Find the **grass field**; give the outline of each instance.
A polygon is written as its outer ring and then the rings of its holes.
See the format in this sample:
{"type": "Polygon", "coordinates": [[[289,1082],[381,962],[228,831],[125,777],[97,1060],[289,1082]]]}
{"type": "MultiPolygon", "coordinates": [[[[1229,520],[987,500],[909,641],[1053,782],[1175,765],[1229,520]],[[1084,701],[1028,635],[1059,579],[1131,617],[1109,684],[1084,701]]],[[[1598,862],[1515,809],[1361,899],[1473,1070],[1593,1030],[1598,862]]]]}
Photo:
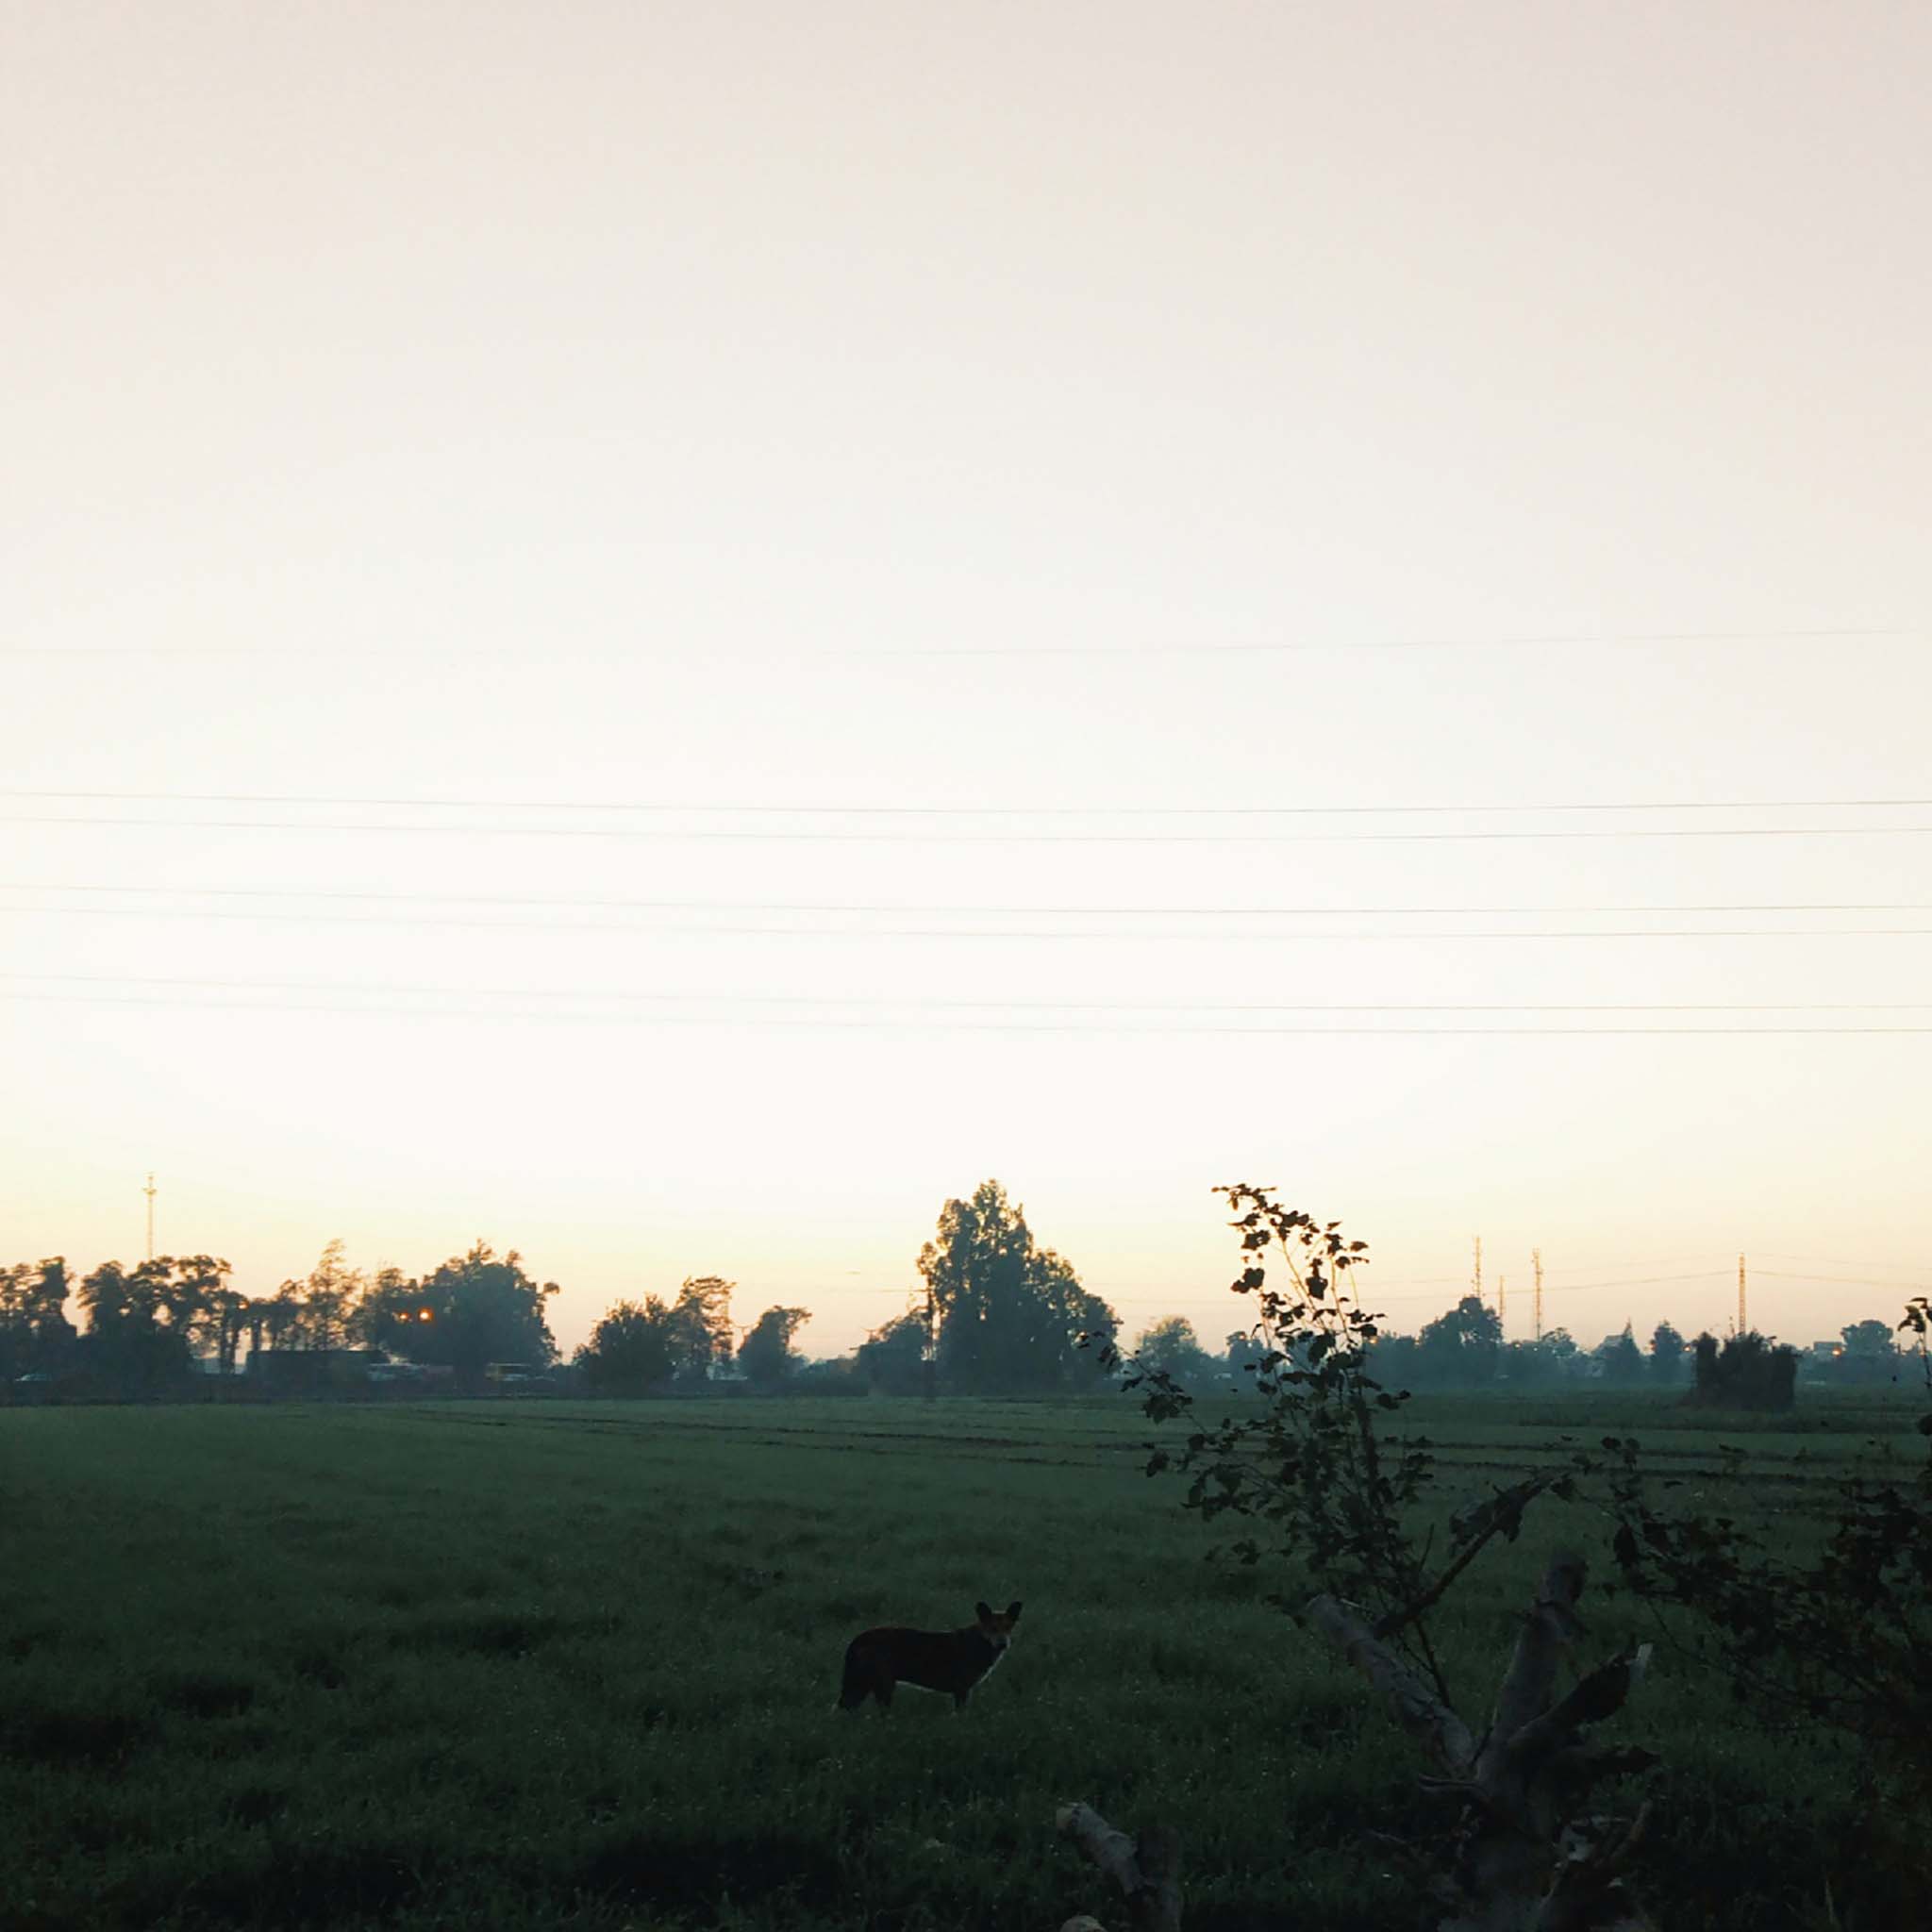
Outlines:
{"type": "MultiPolygon", "coordinates": [[[[871,1401],[41,1409],[0,1412],[0,1922],[11,1932],[89,1926],[1052,1927],[1079,1908],[1117,1918],[1097,1879],[1051,1831],[1056,1803],[1083,1796],[1121,1824],[1167,1818],[1184,1834],[1190,1927],[1407,1928],[1416,1901],[1365,1835],[1417,1817],[1416,1759],[1356,1681],[1261,1598],[1282,1576],[1202,1560],[1212,1538],[1179,1507],[1179,1485],[1140,1473],[1150,1427],[1124,1399],[1076,1406],[871,1401]],[[1013,1655],[959,1719],[944,1700],[903,1696],[888,1718],[832,1708],[843,1641],[871,1622],[965,1623],[977,1597],[1026,1604],[1013,1655]]],[[[1824,1926],[1827,1879],[1844,1927],[1902,1924],[1879,1877],[1846,1865],[1849,1760],[1836,1745],[1768,1737],[1738,1715],[1722,1688],[1665,1663],[1612,1729],[1665,1756],[1646,1780],[1661,1821],[1642,1883],[1665,1924],[1716,1927],[1824,1926]]],[[[1636,1427],[1654,1456],[1770,1521],[1800,1523],[1821,1482],[1876,1440],[1919,1454],[1908,1406],[1841,1399],[1776,1432],[1695,1425],[1642,1398],[1417,1400],[1407,1420],[1443,1446],[1445,1507],[1554,1439],[1636,1427]],[[1746,1474],[1724,1476],[1721,1443],[1743,1447],[1746,1474]]],[[[1446,1605],[1440,1634],[1464,1711],[1480,1721],[1537,1569],[1558,1539],[1602,1553],[1602,1522],[1558,1504],[1446,1605]]],[[[1640,1624],[1636,1605],[1596,1603],[1591,1646],[1606,1653],[1640,1624]]]]}

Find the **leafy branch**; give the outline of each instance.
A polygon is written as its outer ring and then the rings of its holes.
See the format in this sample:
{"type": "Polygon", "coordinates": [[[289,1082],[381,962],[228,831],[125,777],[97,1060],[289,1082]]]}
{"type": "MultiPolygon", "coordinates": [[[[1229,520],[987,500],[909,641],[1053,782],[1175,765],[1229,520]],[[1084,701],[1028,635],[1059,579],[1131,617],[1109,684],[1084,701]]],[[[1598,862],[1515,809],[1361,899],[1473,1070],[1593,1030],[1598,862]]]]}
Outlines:
{"type": "MultiPolygon", "coordinates": [[[[1253,1520],[1257,1531],[1232,1545],[1241,1561],[1259,1562],[1265,1544],[1307,1572],[1324,1590],[1357,1607],[1375,1640],[1394,1642],[1430,1677],[1437,1697],[1448,1701],[1448,1687],[1429,1641],[1425,1616],[1492,1540],[1515,1541],[1527,1505],[1543,1493],[1573,1496],[1574,1469],[1540,1473],[1468,1505],[1452,1518],[1447,1547],[1438,1557],[1432,1535],[1417,1540],[1408,1522],[1436,1477],[1433,1446],[1426,1437],[1385,1434],[1409,1394],[1385,1388],[1370,1371],[1380,1319],[1360,1305],[1354,1272],[1368,1264],[1367,1243],[1344,1238],[1341,1225],[1277,1204],[1270,1188],[1239,1184],[1214,1190],[1227,1197],[1243,1260],[1231,1291],[1249,1300],[1255,1357],[1248,1365],[1264,1408],[1191,1431],[1178,1454],[1156,1447],[1147,1465],[1150,1475],[1174,1467],[1190,1478],[1186,1505],[1208,1520],[1227,1512],[1253,1520]]],[[[1145,1413],[1158,1423],[1190,1418],[1194,1398],[1161,1369],[1130,1360],[1124,1387],[1141,1391],[1145,1413]]]]}

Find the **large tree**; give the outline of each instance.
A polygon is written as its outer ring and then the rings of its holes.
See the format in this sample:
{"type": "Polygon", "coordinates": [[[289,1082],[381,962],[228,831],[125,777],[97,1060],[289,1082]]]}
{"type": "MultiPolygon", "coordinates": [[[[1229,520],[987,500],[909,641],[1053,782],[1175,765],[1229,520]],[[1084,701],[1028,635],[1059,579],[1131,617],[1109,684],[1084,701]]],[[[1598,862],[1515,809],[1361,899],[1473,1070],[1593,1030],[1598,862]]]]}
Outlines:
{"type": "Polygon", "coordinates": [[[75,1332],[63,1312],[70,1287],[64,1257],[56,1257],[0,1270],[0,1374],[9,1379],[26,1373],[54,1370],[71,1354],[75,1332]]]}
{"type": "Polygon", "coordinates": [[[326,1244],[306,1281],[286,1283],[282,1291],[300,1311],[293,1325],[303,1346],[320,1350],[336,1350],[349,1345],[356,1328],[358,1308],[369,1286],[361,1273],[347,1266],[343,1241],[337,1238],[326,1244]]]}
{"type": "Polygon", "coordinates": [[[1465,1386],[1489,1384],[1496,1379],[1502,1361],[1502,1326],[1500,1317],[1476,1295],[1464,1295],[1455,1307],[1421,1330],[1419,1366],[1424,1376],[1436,1381],[1465,1386]]]}
{"type": "Polygon", "coordinates": [[[868,1382],[891,1393],[918,1393],[924,1390],[926,1371],[928,1336],[924,1312],[916,1308],[894,1318],[870,1333],[855,1353],[855,1364],[868,1382]]]}
{"type": "Polygon", "coordinates": [[[763,1390],[774,1390],[794,1373],[802,1358],[791,1345],[798,1330],[811,1319],[808,1309],[775,1307],[765,1311],[746,1334],[738,1350],[738,1362],[753,1385],[763,1390]]]}
{"type": "Polygon", "coordinates": [[[1682,1380],[1687,1344],[1683,1336],[1667,1321],[1657,1323],[1649,1344],[1651,1374],[1657,1382],[1668,1384],[1682,1380]]]}
{"type": "Polygon", "coordinates": [[[1202,1345],[1191,1319],[1177,1314],[1157,1321],[1144,1329],[1129,1350],[1137,1368],[1162,1372],[1183,1386],[1203,1381],[1220,1366],[1202,1345]]]}
{"type": "Polygon", "coordinates": [[[114,1260],[104,1262],[79,1282],[76,1292],[86,1319],[86,1333],[77,1354],[85,1367],[125,1393],[154,1393],[188,1374],[191,1360],[190,1331],[196,1311],[194,1291],[176,1283],[176,1264],[173,1257],[154,1257],[127,1270],[114,1260]]]}
{"type": "Polygon", "coordinates": [[[1753,1330],[1728,1336],[1722,1344],[1709,1333],[1699,1334],[1693,1344],[1693,1402],[1711,1407],[1742,1409],[1786,1409],[1793,1407],[1797,1360],[1796,1351],[1753,1330]]]}
{"type": "Polygon", "coordinates": [[[641,1395],[669,1382],[674,1373],[671,1310],[660,1297],[650,1296],[642,1303],[620,1300],[599,1322],[574,1359],[592,1391],[601,1394],[641,1395]]]}
{"type": "Polygon", "coordinates": [[[1842,1351],[1833,1367],[1840,1379],[1855,1382],[1876,1382],[1896,1379],[1901,1362],[1890,1324],[1881,1320],[1870,1319],[1850,1324],[1840,1330],[1842,1351]]]}
{"type": "Polygon", "coordinates": [[[367,1296],[357,1327],[369,1341],[410,1360],[452,1366],[463,1379],[475,1381],[491,1362],[514,1362],[546,1367],[558,1353],[546,1319],[546,1302],[560,1291],[555,1282],[539,1283],[525,1272],[516,1250],[499,1257],[480,1240],[467,1254],[450,1258],[432,1274],[415,1282],[387,1272],[367,1296]]]}
{"type": "Polygon", "coordinates": [[[1604,1340],[1592,1353],[1601,1364],[1604,1380],[1618,1385],[1632,1385],[1642,1377],[1645,1368],[1643,1354],[1635,1340],[1631,1324],[1627,1321],[1624,1330],[1604,1340]]]}
{"type": "Polygon", "coordinates": [[[714,1370],[729,1363],[734,1349],[729,1303],[736,1285],[721,1276],[686,1277],[670,1310],[671,1342],[675,1371],[681,1380],[700,1383],[708,1380],[714,1370]]]}
{"type": "Polygon", "coordinates": [[[1002,1185],[990,1178],[967,1200],[949,1200],[940,1216],[936,1240],[924,1246],[918,1260],[936,1314],[939,1371],[949,1387],[963,1391],[1053,1389],[1096,1379],[1102,1343],[1110,1342],[1119,1324],[1108,1304],[1083,1290],[1072,1266],[1055,1252],[1037,1246],[1020,1207],[1009,1202],[1002,1185]],[[1081,1336],[1095,1338],[1092,1352],[1081,1355],[1081,1336]]]}

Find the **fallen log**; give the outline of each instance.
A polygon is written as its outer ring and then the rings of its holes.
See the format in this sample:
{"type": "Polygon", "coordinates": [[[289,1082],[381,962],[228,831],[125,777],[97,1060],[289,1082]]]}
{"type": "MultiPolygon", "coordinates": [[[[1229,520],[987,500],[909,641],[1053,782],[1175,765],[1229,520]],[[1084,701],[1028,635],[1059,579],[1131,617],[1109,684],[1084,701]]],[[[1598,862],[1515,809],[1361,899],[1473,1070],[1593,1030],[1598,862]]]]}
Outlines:
{"type": "MultiPolygon", "coordinates": [[[[1183,1899],[1179,1881],[1180,1849],[1178,1835],[1170,1827],[1157,1824],[1144,1829],[1136,1840],[1115,1827],[1089,1805],[1076,1803],[1060,1807],[1056,1821],[1058,1833],[1073,1840],[1086,1857],[1122,1890],[1133,1932],[1180,1932],[1183,1899]]],[[[1098,1922],[1085,1917],[1068,1921],[1060,1932],[1099,1932],[1098,1922]]]]}

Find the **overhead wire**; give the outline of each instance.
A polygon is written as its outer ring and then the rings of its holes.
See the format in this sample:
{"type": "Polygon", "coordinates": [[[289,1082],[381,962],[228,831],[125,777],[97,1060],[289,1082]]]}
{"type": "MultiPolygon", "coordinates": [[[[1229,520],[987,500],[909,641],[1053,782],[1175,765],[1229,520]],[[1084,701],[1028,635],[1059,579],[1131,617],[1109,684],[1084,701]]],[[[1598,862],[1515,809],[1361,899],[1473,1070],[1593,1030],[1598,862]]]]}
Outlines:
{"type": "Polygon", "coordinates": [[[1458,928],[1343,929],[1304,931],[1215,930],[1191,927],[1163,932],[1094,927],[830,926],[708,923],[654,926],[607,921],[530,921],[266,910],[241,912],[193,908],[0,906],[0,912],[52,917],[108,917],[317,924],[349,928],[398,926],[541,934],[594,933],[658,939],[751,936],[808,940],[1104,941],[1114,943],[1221,942],[1304,943],[1322,941],[1568,941],[1605,940],[1848,940],[1932,937],[1932,926],[1797,928],[1657,927],[1500,930],[1458,928]]]}
{"type": "Polygon", "coordinates": [[[1932,1002],[1893,1001],[1749,1003],[1745,1002],[1251,1002],[1159,998],[1091,1000],[876,994],[832,995],[591,988],[436,986],[418,983],[242,979],[225,977],[0,971],[0,985],[89,984],[237,991],[371,994],[436,998],[578,1000],[649,1005],[706,1005],[730,1007],[868,1008],[1010,1011],[1227,1013],[1430,1013],[1869,1012],[1932,1011],[1932,1002]]]}
{"type": "Polygon", "coordinates": [[[1520,802],[1429,802],[1411,804],[1182,805],[1003,805],[803,804],[683,801],[380,796],[287,792],[213,792],[0,787],[0,798],[171,804],[206,804],[380,808],[832,816],[948,817],[1192,817],[1318,816],[1739,810],[1913,809],[1932,807],[1932,798],[1914,797],[1520,802]]]}
{"type": "Polygon", "coordinates": [[[1932,1035],[1932,1025],[1807,1026],[1415,1026],[1187,1025],[1171,1023],[1129,1024],[1109,1019],[1081,1027],[1063,1022],[972,1021],[813,1016],[802,1019],[770,1015],[572,1011],[559,1008],[468,1008],[347,1003],[341,997],[325,1002],[201,1000],[164,995],[10,991],[0,994],[5,1003],[77,1004],[269,1013],[331,1013],[353,1017],[374,1014],[443,1020],[532,1021],[673,1027],[755,1027],[765,1029],[890,1032],[1050,1034],[1075,1036],[1170,1034],[1174,1037],[1490,1038],[1745,1037],[1817,1038],[1932,1035]]]}
{"type": "Polygon", "coordinates": [[[198,829],[434,837],[594,838],[665,842],[784,842],[899,844],[1178,844],[1264,845],[1381,842],[1602,841],[1627,840],[1900,837],[1932,833],[1932,824],[1864,825],[1624,827],[1598,830],[1575,829],[1334,832],[1048,832],[1031,831],[910,832],[609,825],[400,824],[371,821],[291,821],[0,813],[0,824],[167,830],[198,829]]]}
{"type": "Polygon", "coordinates": [[[1294,916],[1542,916],[1932,911],[1932,901],[1883,902],[1723,902],[1645,905],[1584,903],[1554,906],[1490,905],[1094,906],[824,901],[706,901],[480,893],[421,892],[276,887],[209,887],[133,883],[0,881],[0,891],[325,900],[418,904],[483,905],[539,908],[979,916],[1287,917],[1294,916]]]}
{"type": "Polygon", "coordinates": [[[1340,637],[1197,641],[1150,641],[1110,644],[1041,643],[942,645],[851,645],[810,648],[787,641],[725,650],[705,647],[684,654],[572,644],[552,639],[538,646],[485,647],[467,645],[338,645],[327,651],[262,649],[259,645],[206,642],[114,644],[91,646],[0,645],[0,657],[88,658],[111,657],[242,658],[266,662],[308,662],[318,657],[340,658],[506,659],[548,664],[562,657],[641,664],[692,664],[781,656],[789,660],[1056,658],[1124,660],[1150,657],[1263,656],[1314,652],[1449,651],[1619,648],[1662,645],[1923,641],[1924,625],[1649,631],[1557,631],[1505,637],[1422,635],[1364,639],[1340,637]]]}

